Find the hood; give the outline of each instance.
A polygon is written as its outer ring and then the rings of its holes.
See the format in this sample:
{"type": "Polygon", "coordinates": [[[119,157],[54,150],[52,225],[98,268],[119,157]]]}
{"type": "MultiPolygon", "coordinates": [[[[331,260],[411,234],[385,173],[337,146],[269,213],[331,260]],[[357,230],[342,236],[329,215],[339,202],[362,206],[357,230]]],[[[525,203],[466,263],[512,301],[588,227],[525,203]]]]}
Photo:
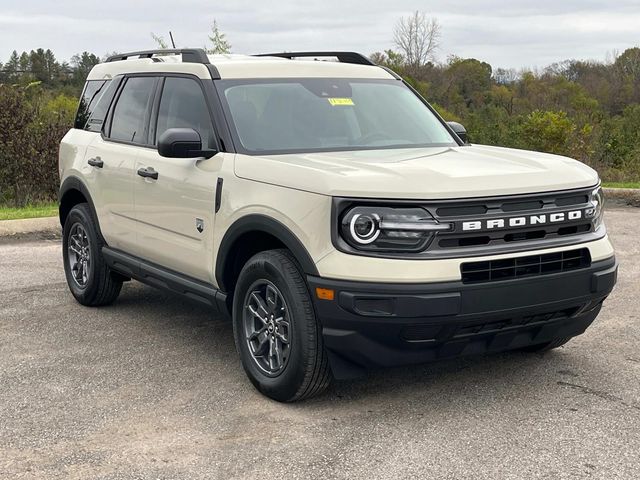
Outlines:
{"type": "Polygon", "coordinates": [[[565,157],[537,152],[478,145],[458,147],[437,147],[417,149],[375,150],[258,156],[236,155],[235,174],[242,178],[333,196],[408,199],[449,199],[545,192],[593,186],[598,182],[598,175],[593,169],[577,161],[565,157]]]}

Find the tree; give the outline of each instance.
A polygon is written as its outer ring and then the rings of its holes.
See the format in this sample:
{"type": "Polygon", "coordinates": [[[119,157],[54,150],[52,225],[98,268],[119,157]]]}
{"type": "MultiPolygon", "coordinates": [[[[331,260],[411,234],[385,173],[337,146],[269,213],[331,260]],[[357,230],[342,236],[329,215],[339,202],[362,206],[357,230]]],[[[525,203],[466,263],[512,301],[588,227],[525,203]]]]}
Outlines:
{"type": "Polygon", "coordinates": [[[5,78],[7,83],[14,83],[18,81],[19,77],[20,64],[19,63],[19,56],[16,50],[14,50],[11,55],[8,61],[5,65],[4,70],[5,78]]]}
{"type": "Polygon", "coordinates": [[[19,59],[19,63],[18,72],[16,76],[16,82],[29,83],[33,78],[31,71],[31,59],[29,54],[25,51],[21,53],[19,59]]]}
{"type": "Polygon", "coordinates": [[[169,47],[166,41],[163,36],[156,35],[154,32],[151,32],[151,36],[156,43],[160,49],[168,49],[169,47]]]}
{"type": "Polygon", "coordinates": [[[491,84],[492,68],[488,63],[471,58],[464,59],[454,56],[449,58],[448,64],[447,75],[450,82],[447,89],[452,103],[463,101],[466,108],[470,108],[472,105],[477,106],[481,105],[486,92],[490,91],[491,84]]]}
{"type": "Polygon", "coordinates": [[[76,85],[83,85],[91,69],[100,62],[100,58],[95,55],[85,51],[80,54],[74,55],[71,59],[71,64],[73,68],[73,80],[76,85]]]}
{"type": "Polygon", "coordinates": [[[498,84],[512,84],[518,80],[518,74],[515,69],[511,68],[512,69],[497,68],[493,74],[493,77],[498,84]]]}
{"type": "Polygon", "coordinates": [[[398,73],[401,73],[405,62],[405,58],[400,54],[389,49],[382,52],[375,52],[371,54],[370,59],[373,63],[387,67],[393,70],[398,73]]]}
{"type": "Polygon", "coordinates": [[[525,117],[520,128],[521,131],[519,137],[522,141],[526,141],[525,148],[551,153],[565,155],[570,136],[575,131],[575,125],[567,116],[565,112],[542,111],[536,110],[525,117]]]}
{"type": "Polygon", "coordinates": [[[40,48],[36,50],[31,50],[29,57],[29,61],[31,68],[31,73],[36,81],[48,83],[50,81],[49,74],[47,67],[47,62],[45,57],[45,53],[44,49],[40,48]]]}
{"type": "Polygon", "coordinates": [[[629,75],[634,79],[640,79],[640,47],[634,47],[626,50],[616,58],[614,65],[621,72],[625,75],[629,75]]]}
{"type": "Polygon", "coordinates": [[[407,66],[414,72],[425,65],[434,58],[435,53],[438,48],[441,35],[441,28],[439,23],[436,18],[430,18],[423,12],[416,11],[408,17],[403,17],[396,23],[393,34],[393,39],[394,43],[400,50],[406,60],[407,66]]]}
{"type": "Polygon", "coordinates": [[[208,36],[209,40],[212,44],[212,48],[206,48],[207,54],[227,54],[231,53],[231,45],[226,39],[226,35],[220,31],[216,20],[214,18],[213,24],[211,28],[211,35],[208,36]]]}

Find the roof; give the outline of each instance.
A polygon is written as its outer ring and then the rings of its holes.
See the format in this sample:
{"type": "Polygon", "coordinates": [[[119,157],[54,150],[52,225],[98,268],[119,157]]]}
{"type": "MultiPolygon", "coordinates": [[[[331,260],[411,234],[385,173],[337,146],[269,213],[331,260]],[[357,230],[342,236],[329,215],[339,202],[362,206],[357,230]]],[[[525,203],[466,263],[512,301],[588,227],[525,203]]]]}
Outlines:
{"type": "Polygon", "coordinates": [[[348,78],[371,78],[390,79],[394,78],[389,72],[377,66],[335,61],[318,61],[313,57],[297,60],[273,56],[227,55],[208,55],[209,64],[190,61],[183,61],[181,55],[172,54],[166,55],[149,52],[135,52],[129,56],[144,55],[146,58],[129,58],[121,61],[121,57],[126,58],[127,54],[109,59],[107,62],[96,65],[89,74],[88,81],[109,78],[120,74],[135,73],[189,73],[204,79],[212,79],[210,67],[213,66],[214,76],[217,71],[221,79],[319,77],[348,78]]]}

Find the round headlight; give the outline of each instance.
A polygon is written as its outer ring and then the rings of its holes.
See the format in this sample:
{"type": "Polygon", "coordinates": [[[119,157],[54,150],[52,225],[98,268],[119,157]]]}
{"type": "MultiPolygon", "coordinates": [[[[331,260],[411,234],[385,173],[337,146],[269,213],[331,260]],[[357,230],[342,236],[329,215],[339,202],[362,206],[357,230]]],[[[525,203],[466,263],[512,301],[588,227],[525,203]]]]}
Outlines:
{"type": "Polygon", "coordinates": [[[352,238],[357,242],[364,245],[374,242],[378,237],[380,233],[379,224],[380,219],[378,215],[374,214],[357,214],[352,217],[349,225],[352,238]]]}
{"type": "Polygon", "coordinates": [[[351,248],[362,251],[377,252],[417,252],[423,250],[435,236],[436,232],[450,230],[452,225],[438,223],[427,210],[420,207],[410,206],[395,206],[361,205],[346,209],[339,217],[339,235],[351,248]]]}

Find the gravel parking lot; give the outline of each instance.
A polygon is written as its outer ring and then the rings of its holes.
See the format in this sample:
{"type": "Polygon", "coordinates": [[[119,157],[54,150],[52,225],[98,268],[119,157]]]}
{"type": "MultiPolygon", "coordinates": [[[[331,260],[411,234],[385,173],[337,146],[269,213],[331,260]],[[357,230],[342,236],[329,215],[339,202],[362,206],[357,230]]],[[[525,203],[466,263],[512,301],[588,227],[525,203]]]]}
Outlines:
{"type": "Polygon", "coordinates": [[[243,373],[234,349],[230,324],[197,305],[131,281],[115,305],[95,310],[76,305],[65,284],[58,240],[0,242],[0,478],[24,479],[62,478],[66,479],[359,478],[517,479],[532,478],[640,478],[640,209],[614,208],[607,211],[607,223],[621,263],[618,285],[593,327],[563,348],[545,355],[514,353],[375,372],[363,380],[335,384],[324,396],[302,403],[284,406],[257,394],[243,373]]]}

